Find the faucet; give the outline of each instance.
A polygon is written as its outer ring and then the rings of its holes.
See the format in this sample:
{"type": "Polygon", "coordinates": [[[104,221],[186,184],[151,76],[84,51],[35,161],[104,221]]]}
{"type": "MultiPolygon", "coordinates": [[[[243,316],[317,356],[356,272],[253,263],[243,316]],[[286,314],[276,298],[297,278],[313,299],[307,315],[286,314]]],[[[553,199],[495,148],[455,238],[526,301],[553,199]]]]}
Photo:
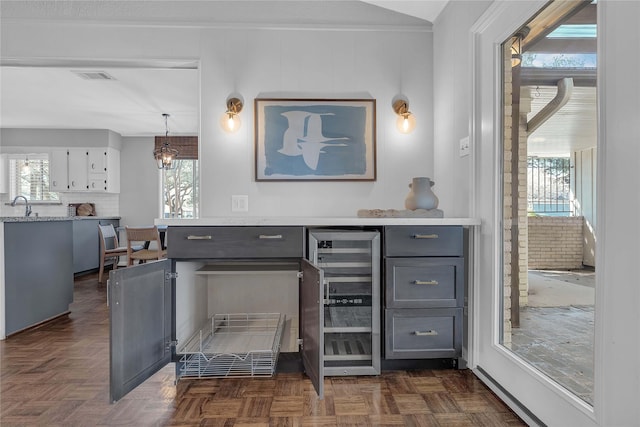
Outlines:
{"type": "Polygon", "coordinates": [[[17,195],[13,200],[10,205],[14,207],[15,205],[16,207],[16,203],[19,198],[23,198],[25,201],[25,217],[29,217],[32,212],[31,206],[28,204],[28,200],[25,196],[21,195],[17,195]]]}

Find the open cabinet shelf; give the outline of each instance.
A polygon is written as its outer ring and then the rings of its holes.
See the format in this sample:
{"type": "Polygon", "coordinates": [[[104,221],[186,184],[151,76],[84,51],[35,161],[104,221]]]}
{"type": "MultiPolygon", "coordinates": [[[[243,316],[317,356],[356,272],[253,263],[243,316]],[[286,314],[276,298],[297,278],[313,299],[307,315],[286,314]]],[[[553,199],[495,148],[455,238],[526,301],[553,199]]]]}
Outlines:
{"type": "Polygon", "coordinates": [[[177,352],[181,357],[178,373],[179,377],[240,377],[273,376],[280,349],[280,344],[286,316],[276,313],[235,313],[233,314],[217,314],[211,317],[210,321],[191,337],[177,352]]]}

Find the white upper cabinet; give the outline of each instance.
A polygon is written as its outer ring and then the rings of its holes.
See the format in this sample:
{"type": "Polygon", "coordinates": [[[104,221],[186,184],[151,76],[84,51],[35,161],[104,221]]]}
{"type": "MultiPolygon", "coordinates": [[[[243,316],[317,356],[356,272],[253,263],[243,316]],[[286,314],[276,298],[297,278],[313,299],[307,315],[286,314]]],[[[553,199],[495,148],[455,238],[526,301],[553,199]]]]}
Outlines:
{"type": "Polygon", "coordinates": [[[120,162],[120,151],[108,147],[101,149],[88,149],[88,156],[89,191],[96,192],[101,192],[118,193],[120,190],[120,170],[119,166],[120,162]]]}
{"type": "Polygon", "coordinates": [[[85,191],[89,189],[88,182],[88,170],[87,166],[88,160],[88,153],[86,149],[68,149],[68,190],[73,191],[85,191]]]}
{"type": "Polygon", "coordinates": [[[120,155],[119,151],[107,146],[106,148],[77,148],[52,151],[50,162],[50,187],[52,191],[65,192],[101,192],[118,193],[120,189],[120,155]]]}
{"type": "Polygon", "coordinates": [[[68,150],[59,150],[52,150],[50,157],[50,190],[57,192],[64,192],[69,190],[68,185],[68,150]]]}

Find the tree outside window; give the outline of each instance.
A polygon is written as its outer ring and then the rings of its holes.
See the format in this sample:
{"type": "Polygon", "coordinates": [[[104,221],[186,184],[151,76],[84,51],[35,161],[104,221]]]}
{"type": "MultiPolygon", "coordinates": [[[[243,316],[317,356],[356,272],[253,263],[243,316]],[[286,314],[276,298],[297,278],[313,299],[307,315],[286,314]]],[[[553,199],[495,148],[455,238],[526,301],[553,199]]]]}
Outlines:
{"type": "Polygon", "coordinates": [[[175,169],[171,170],[163,170],[163,216],[166,218],[196,218],[199,216],[198,207],[198,194],[199,190],[198,181],[198,160],[177,160],[177,165],[175,169]]]}
{"type": "Polygon", "coordinates": [[[178,149],[178,154],[175,169],[167,170],[162,170],[162,215],[166,218],[199,218],[199,183],[198,136],[159,136],[154,139],[156,148],[160,147],[167,141],[172,148],[178,149]]]}

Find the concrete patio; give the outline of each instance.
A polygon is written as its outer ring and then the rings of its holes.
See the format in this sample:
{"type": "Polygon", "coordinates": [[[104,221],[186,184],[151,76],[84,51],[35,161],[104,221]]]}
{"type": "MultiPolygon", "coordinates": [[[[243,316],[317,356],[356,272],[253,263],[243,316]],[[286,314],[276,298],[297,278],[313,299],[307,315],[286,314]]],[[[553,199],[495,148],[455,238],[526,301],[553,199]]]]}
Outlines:
{"type": "Polygon", "coordinates": [[[593,405],[593,381],[595,273],[592,269],[567,271],[529,270],[529,305],[520,309],[520,328],[514,328],[512,334],[512,350],[535,367],[588,403],[593,405]]]}

